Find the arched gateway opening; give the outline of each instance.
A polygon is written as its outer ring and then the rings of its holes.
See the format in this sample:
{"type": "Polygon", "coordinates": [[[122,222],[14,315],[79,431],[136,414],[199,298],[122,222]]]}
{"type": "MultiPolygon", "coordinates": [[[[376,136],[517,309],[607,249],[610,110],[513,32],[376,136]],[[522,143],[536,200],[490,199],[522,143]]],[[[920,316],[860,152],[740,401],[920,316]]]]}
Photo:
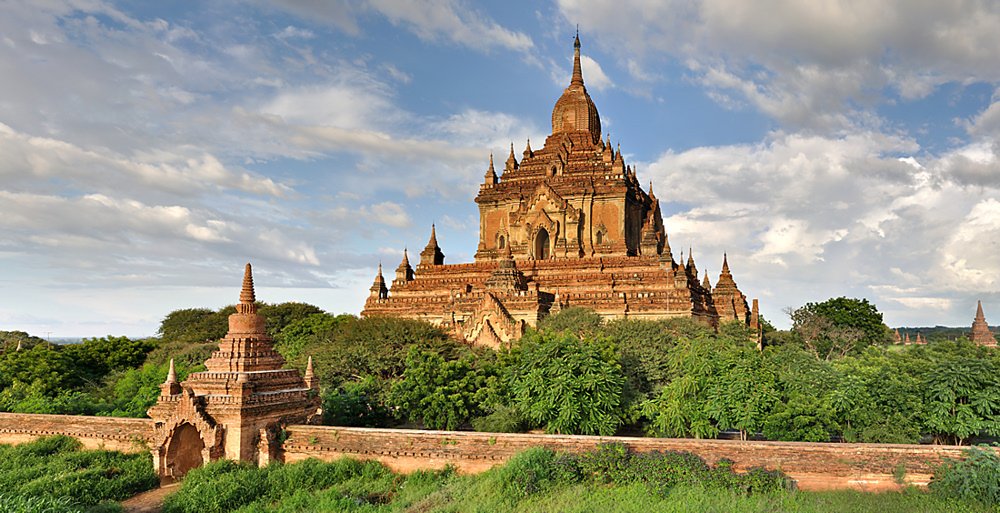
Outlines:
{"type": "Polygon", "coordinates": [[[188,423],[183,423],[176,427],[171,437],[167,448],[166,459],[167,476],[175,478],[181,478],[191,469],[200,467],[203,463],[202,452],[205,446],[203,441],[196,427],[188,423]]]}
{"type": "Polygon", "coordinates": [[[546,230],[544,228],[539,230],[535,242],[535,258],[541,260],[549,259],[549,236],[546,230]]]}

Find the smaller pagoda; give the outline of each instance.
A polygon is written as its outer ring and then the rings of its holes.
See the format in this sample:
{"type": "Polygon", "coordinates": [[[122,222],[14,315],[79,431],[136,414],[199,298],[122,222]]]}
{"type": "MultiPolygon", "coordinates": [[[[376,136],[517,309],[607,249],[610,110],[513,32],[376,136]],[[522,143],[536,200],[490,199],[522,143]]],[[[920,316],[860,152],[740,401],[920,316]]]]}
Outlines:
{"type": "Polygon", "coordinates": [[[265,328],[265,316],[257,312],[251,268],[247,263],[237,311],[229,317],[229,332],[219,341],[219,349],[204,363],[208,371],[191,373],[185,381],[179,382],[172,362],[157,403],[147,413],[156,422],[152,453],[160,478],[177,478],[208,461],[224,458],[249,461],[263,466],[276,457],[280,445],[278,434],[286,425],[317,422],[321,414],[318,384],[310,357],[304,378],[296,369],[284,369],[285,360],[274,348],[265,328]]]}
{"type": "Polygon", "coordinates": [[[990,347],[997,347],[997,342],[994,334],[990,331],[983,312],[981,301],[978,301],[977,313],[972,325],[972,330],[969,336],[970,340],[975,343],[990,347]]]}

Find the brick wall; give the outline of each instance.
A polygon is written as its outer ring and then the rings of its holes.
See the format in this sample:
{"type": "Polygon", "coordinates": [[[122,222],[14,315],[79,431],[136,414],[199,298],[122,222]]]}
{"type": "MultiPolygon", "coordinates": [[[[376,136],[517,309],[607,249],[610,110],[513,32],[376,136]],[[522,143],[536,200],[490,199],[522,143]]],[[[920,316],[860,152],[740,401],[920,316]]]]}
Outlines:
{"type": "MultiPolygon", "coordinates": [[[[962,458],[961,447],[943,446],[868,444],[835,444],[617,437],[429,431],[293,425],[288,427],[281,457],[288,463],[314,457],[330,461],[344,455],[381,461],[396,471],[443,468],[448,463],[467,473],[481,472],[505,461],[518,452],[531,447],[545,447],[558,451],[584,452],[602,442],[619,441],[638,451],[688,451],[699,455],[711,464],[724,457],[735,461],[738,471],[754,465],[780,469],[798,481],[800,488],[812,490],[843,488],[855,488],[868,491],[898,488],[894,475],[899,468],[905,468],[905,482],[920,485],[929,482],[933,469],[945,458],[962,458]]],[[[145,419],[0,413],[0,443],[18,444],[44,436],[62,434],[77,438],[85,447],[127,451],[148,450],[144,445],[152,438],[153,420],[145,419]]]]}
{"type": "Polygon", "coordinates": [[[395,470],[406,472],[418,469],[442,468],[449,463],[464,472],[475,473],[487,470],[526,448],[540,446],[559,451],[585,451],[605,441],[619,441],[638,451],[688,451],[699,455],[711,464],[724,457],[736,461],[737,471],[752,466],[764,466],[771,469],[779,468],[797,481],[800,488],[811,490],[854,488],[867,491],[899,488],[893,474],[900,468],[905,468],[905,483],[925,485],[943,457],[960,458],[962,448],[953,446],[898,445],[882,444],[831,444],[788,442],[757,442],[749,441],[577,436],[378,429],[295,425],[287,428],[288,437],[284,443],[284,461],[291,462],[313,457],[330,461],[344,455],[381,461],[395,470]]]}
{"type": "Polygon", "coordinates": [[[31,441],[42,436],[65,435],[79,439],[85,448],[92,449],[102,448],[127,452],[148,450],[144,445],[152,439],[154,422],[150,419],[31,414],[0,413],[0,443],[15,444],[31,441]]]}

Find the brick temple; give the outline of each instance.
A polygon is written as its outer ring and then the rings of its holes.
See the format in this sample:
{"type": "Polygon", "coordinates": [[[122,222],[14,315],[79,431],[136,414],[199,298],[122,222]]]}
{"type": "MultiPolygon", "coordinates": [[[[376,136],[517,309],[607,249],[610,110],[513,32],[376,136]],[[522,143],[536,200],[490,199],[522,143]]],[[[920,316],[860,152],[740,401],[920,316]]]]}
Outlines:
{"type": "Polygon", "coordinates": [[[430,239],[415,268],[411,266],[406,250],[389,288],[380,268],[361,315],[391,315],[422,319],[452,330],[458,336],[473,343],[495,347],[518,338],[545,316],[569,307],[588,307],[607,319],[629,318],[650,319],[686,316],[716,327],[722,321],[739,321],[757,327],[756,299],[752,310],[732,277],[726,257],[722,257],[722,273],[713,289],[707,271],[701,280],[692,254],[674,261],[656,196],[642,189],[634,172],[608,138],[603,141],[599,113],[584,84],[580,61],[580,41],[576,37],[572,78],[552,111],[552,132],[538,151],[531,149],[529,140],[519,162],[513,148],[498,176],[492,156],[476,201],[480,213],[479,242],[474,263],[446,265],[432,225],[430,239]]]}
{"type": "Polygon", "coordinates": [[[990,331],[983,312],[981,301],[977,302],[977,313],[972,325],[972,330],[969,335],[970,341],[989,347],[997,347],[997,341],[993,333],[990,331]]]}
{"type": "Polygon", "coordinates": [[[178,382],[172,361],[158,401],[147,413],[155,421],[152,446],[155,467],[162,478],[177,478],[206,462],[224,458],[249,461],[264,466],[275,457],[280,444],[279,433],[284,426],[318,421],[321,414],[318,381],[314,374],[310,357],[304,378],[296,369],[284,369],[285,360],[274,348],[265,328],[265,316],[257,312],[251,268],[247,263],[236,313],[229,316],[229,332],[219,342],[219,347],[205,363],[207,371],[191,373],[184,382],[178,382]]]}

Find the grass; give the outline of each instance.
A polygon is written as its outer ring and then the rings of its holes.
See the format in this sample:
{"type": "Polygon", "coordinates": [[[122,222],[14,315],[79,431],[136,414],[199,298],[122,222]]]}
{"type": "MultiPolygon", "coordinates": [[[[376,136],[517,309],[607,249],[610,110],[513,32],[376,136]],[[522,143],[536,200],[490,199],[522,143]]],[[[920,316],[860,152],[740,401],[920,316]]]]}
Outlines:
{"type": "MultiPolygon", "coordinates": [[[[420,471],[405,475],[394,474],[380,463],[359,461],[347,458],[328,463],[317,460],[258,468],[243,463],[215,462],[190,473],[178,491],[167,498],[163,513],[202,512],[296,512],[543,513],[609,512],[614,513],[695,512],[771,513],[776,512],[984,512],[996,509],[973,501],[944,498],[924,489],[908,488],[901,492],[865,493],[854,491],[808,492],[784,488],[766,488],[757,494],[740,479],[726,478],[727,467],[705,468],[696,473],[701,481],[676,479],[676,468],[671,470],[672,485],[666,487],[653,475],[643,479],[634,478],[639,472],[623,472],[618,482],[574,471],[564,457],[544,449],[532,449],[517,456],[505,464],[478,475],[461,475],[450,469],[439,471],[420,471]]],[[[645,456],[635,462],[644,473],[675,460],[694,461],[689,457],[652,459],[645,456]]]]}
{"type": "Polygon", "coordinates": [[[128,454],[112,451],[82,450],[78,441],[67,436],[54,436],[15,446],[0,443],[0,512],[111,511],[121,510],[112,501],[120,501],[156,486],[158,482],[149,453],[128,454]]]}

